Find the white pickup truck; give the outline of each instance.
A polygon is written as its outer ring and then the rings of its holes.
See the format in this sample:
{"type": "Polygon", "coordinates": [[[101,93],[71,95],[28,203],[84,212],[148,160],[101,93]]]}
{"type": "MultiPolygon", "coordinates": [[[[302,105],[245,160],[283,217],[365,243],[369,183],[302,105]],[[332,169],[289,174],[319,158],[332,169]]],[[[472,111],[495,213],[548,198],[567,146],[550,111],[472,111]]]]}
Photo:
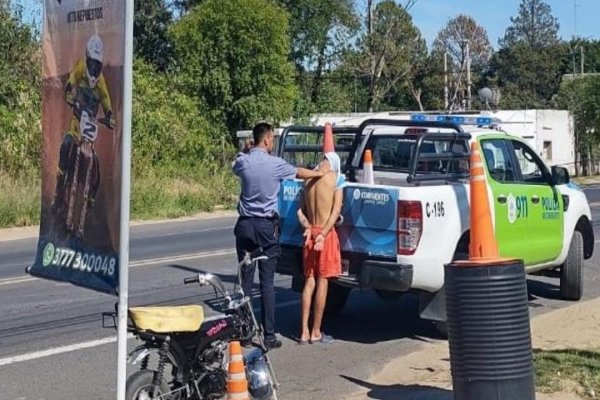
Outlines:
{"type": "MultiPolygon", "coordinates": [[[[344,190],[344,203],[340,220],[337,225],[346,273],[332,282],[327,302],[327,312],[336,312],[342,309],[352,288],[373,288],[384,299],[394,298],[403,292],[414,291],[420,294],[420,314],[422,318],[440,322],[445,321],[444,284],[444,264],[467,257],[469,245],[469,163],[470,141],[477,141],[482,149],[495,232],[501,256],[523,259],[528,273],[547,273],[560,276],[560,293],[565,300],[580,300],[583,287],[583,260],[591,257],[594,249],[594,236],[589,205],[583,191],[570,182],[568,171],[560,166],[547,167],[532,149],[520,138],[494,129],[495,122],[492,118],[415,115],[409,120],[367,120],[357,127],[333,128],[336,150],[341,156],[349,183],[344,190]],[[373,154],[375,185],[356,183],[361,180],[363,154],[368,148],[373,154]]],[[[302,232],[296,216],[301,181],[284,181],[280,193],[281,238],[282,254],[278,267],[278,273],[292,275],[294,291],[302,288],[302,232]]],[[[320,158],[323,127],[294,127],[283,131],[277,153],[293,164],[313,168],[320,158]]]]}
{"type": "MultiPolygon", "coordinates": [[[[327,312],[336,312],[342,309],[352,288],[373,288],[382,298],[389,299],[407,291],[420,293],[420,317],[439,322],[445,321],[444,282],[444,264],[467,257],[469,242],[469,162],[470,142],[477,141],[481,147],[486,171],[490,205],[501,256],[523,259],[528,273],[545,273],[560,277],[560,291],[563,299],[578,300],[582,297],[583,260],[591,257],[594,249],[594,237],[589,206],[585,194],[570,181],[567,170],[561,167],[548,168],[531,148],[520,138],[494,129],[494,119],[482,117],[415,115],[409,120],[367,120],[357,127],[333,127],[336,150],[341,156],[349,183],[344,190],[344,203],[341,217],[337,226],[346,273],[332,282],[327,302],[327,312]],[[361,184],[363,153],[368,149],[373,153],[375,185],[361,184]]],[[[300,290],[303,284],[301,249],[303,235],[296,216],[301,181],[285,181],[280,192],[280,205],[282,256],[278,265],[278,273],[293,275],[293,290],[300,290]]],[[[313,168],[320,160],[323,127],[295,127],[283,131],[278,147],[278,154],[293,164],[313,168]]]]}

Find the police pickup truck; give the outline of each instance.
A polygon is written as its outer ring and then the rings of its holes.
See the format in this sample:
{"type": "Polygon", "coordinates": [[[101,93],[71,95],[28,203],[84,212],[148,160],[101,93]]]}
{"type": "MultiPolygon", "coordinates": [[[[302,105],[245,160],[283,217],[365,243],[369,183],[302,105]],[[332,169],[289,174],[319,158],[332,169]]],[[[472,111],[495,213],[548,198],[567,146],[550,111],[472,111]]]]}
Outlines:
{"type": "MultiPolygon", "coordinates": [[[[383,299],[392,299],[404,292],[413,291],[419,294],[420,316],[442,325],[445,320],[444,287],[444,264],[467,257],[469,245],[469,164],[470,142],[479,141],[485,166],[492,217],[501,256],[523,259],[528,273],[541,273],[559,277],[561,298],[578,301],[582,296],[584,259],[592,257],[594,241],[590,210],[585,194],[570,179],[567,169],[557,166],[547,167],[533,150],[520,138],[494,129],[498,121],[488,117],[468,117],[418,114],[404,120],[367,120],[357,127],[333,127],[336,150],[341,157],[348,183],[344,190],[344,201],[341,216],[336,227],[342,248],[343,274],[331,283],[327,303],[327,312],[334,313],[342,309],[352,288],[373,288],[383,299]],[[363,155],[368,148],[372,153],[375,184],[361,184],[363,155]]],[[[302,289],[302,230],[297,219],[298,200],[302,184],[298,181],[284,181],[279,198],[282,252],[277,272],[293,276],[293,290],[302,289]]],[[[320,161],[323,127],[292,126],[283,131],[278,146],[278,154],[292,164],[313,167],[320,161]]]]}

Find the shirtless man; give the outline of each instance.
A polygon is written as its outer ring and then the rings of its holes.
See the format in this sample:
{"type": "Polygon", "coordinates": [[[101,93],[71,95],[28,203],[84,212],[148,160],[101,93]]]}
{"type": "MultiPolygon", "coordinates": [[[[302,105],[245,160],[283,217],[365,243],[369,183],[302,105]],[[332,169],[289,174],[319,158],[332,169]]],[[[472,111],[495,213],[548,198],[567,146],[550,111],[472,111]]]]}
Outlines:
{"type": "Polygon", "coordinates": [[[324,153],[324,159],[317,169],[328,171],[323,177],[305,181],[304,191],[301,196],[298,214],[299,220],[304,229],[305,244],[303,253],[305,284],[302,296],[302,326],[299,344],[316,343],[322,343],[327,344],[333,341],[332,337],[321,332],[321,326],[325,305],[328,287],[328,279],[340,275],[341,271],[341,258],[340,245],[334,225],[340,214],[342,205],[344,178],[340,171],[340,158],[335,152],[324,153]],[[308,322],[313,296],[315,289],[313,330],[309,330],[308,322]]]}

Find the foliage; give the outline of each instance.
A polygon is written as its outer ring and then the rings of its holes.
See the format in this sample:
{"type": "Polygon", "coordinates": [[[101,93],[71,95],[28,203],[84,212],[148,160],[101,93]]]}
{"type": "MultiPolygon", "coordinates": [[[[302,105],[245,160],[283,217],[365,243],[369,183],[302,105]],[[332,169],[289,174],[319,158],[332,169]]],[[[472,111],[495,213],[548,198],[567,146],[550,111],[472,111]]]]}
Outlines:
{"type": "Polygon", "coordinates": [[[166,0],[135,0],[134,5],[135,10],[134,29],[134,48],[135,54],[141,57],[156,67],[161,70],[165,70],[168,66],[172,59],[172,45],[168,33],[169,26],[172,23],[173,17],[166,0]]]}
{"type": "Polygon", "coordinates": [[[0,6],[0,51],[2,55],[0,62],[0,171],[4,171],[14,175],[30,171],[40,166],[39,147],[41,134],[40,119],[40,109],[41,81],[40,70],[41,58],[35,30],[31,27],[21,22],[19,10],[13,11],[8,3],[2,2],[0,6]]]}
{"type": "Polygon", "coordinates": [[[555,105],[560,108],[567,109],[572,113],[575,124],[575,146],[579,155],[584,174],[588,174],[588,162],[593,160],[595,153],[593,148],[600,140],[600,76],[590,76],[586,77],[578,77],[564,83],[561,87],[554,101],[555,105]]]}
{"type": "Polygon", "coordinates": [[[559,40],[558,36],[559,24],[557,18],[552,15],[551,7],[544,0],[521,0],[519,7],[519,11],[516,17],[511,17],[511,24],[507,29],[504,38],[499,41],[502,48],[510,47],[518,43],[525,43],[528,48],[536,50],[547,48],[558,44],[559,40]]]}
{"type": "Polygon", "coordinates": [[[373,10],[371,32],[360,39],[357,52],[351,53],[347,60],[354,68],[354,75],[362,77],[368,77],[368,90],[367,109],[371,111],[392,91],[407,80],[412,78],[417,65],[426,55],[426,47],[418,29],[413,25],[411,16],[403,7],[390,0],[385,0],[378,3],[373,10]]]}
{"type": "Polygon", "coordinates": [[[520,5],[519,14],[511,19],[512,24],[507,30],[504,37],[500,42],[501,48],[494,58],[492,65],[498,83],[503,90],[503,108],[542,108],[550,106],[552,97],[558,92],[561,76],[564,71],[565,48],[560,43],[558,36],[558,22],[551,12],[550,6],[541,0],[522,0],[520,5]]]}
{"type": "Polygon", "coordinates": [[[297,95],[297,89],[293,81],[293,66],[288,60],[289,45],[288,34],[288,17],[286,11],[266,0],[207,0],[182,17],[173,27],[173,36],[176,42],[177,65],[182,74],[182,87],[186,92],[195,96],[211,110],[211,116],[222,122],[232,132],[238,129],[251,127],[257,120],[286,121],[290,118],[297,95]]]}
{"type": "MultiPolygon", "coordinates": [[[[326,86],[336,85],[332,82],[324,82],[327,71],[338,64],[344,51],[348,49],[351,39],[356,33],[359,27],[356,11],[352,0],[279,0],[279,3],[287,9],[290,15],[290,26],[291,48],[290,56],[296,67],[298,84],[302,87],[306,97],[313,103],[320,103],[321,90],[326,86]]],[[[317,109],[321,108],[317,104],[317,109]]]]}

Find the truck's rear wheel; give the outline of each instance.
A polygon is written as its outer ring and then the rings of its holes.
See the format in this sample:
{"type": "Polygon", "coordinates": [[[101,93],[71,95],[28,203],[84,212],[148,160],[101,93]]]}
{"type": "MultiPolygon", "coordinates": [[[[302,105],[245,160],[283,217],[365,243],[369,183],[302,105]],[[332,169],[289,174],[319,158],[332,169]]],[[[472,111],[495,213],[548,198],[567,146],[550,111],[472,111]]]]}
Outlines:
{"type": "Polygon", "coordinates": [[[583,295],[583,266],[584,254],[583,237],[580,231],[575,231],[571,241],[567,258],[561,268],[560,289],[561,297],[566,300],[580,300],[583,295]]]}
{"type": "Polygon", "coordinates": [[[328,287],[327,298],[324,312],[327,315],[333,315],[337,314],[342,310],[345,305],[350,293],[352,289],[349,287],[344,286],[331,282],[330,282],[328,287]]]}

